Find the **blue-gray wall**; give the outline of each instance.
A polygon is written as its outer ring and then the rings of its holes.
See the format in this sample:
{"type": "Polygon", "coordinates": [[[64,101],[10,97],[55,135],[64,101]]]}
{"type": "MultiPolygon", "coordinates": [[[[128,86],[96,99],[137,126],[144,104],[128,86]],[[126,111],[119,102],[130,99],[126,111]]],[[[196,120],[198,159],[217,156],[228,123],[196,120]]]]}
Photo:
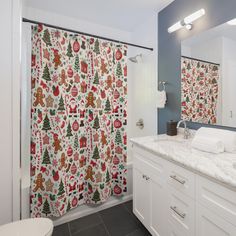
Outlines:
{"type": "MultiPolygon", "coordinates": [[[[180,112],[181,106],[181,86],[180,73],[181,65],[180,61],[181,53],[181,41],[198,33],[221,24],[236,17],[236,0],[176,0],[160,12],[158,18],[158,73],[159,81],[166,81],[167,83],[166,87],[168,98],[167,106],[163,109],[159,109],[158,116],[158,133],[166,133],[166,122],[172,119],[179,121],[181,116],[180,112]],[[194,22],[193,29],[189,31],[182,29],[171,34],[167,33],[167,29],[176,22],[202,8],[206,9],[206,15],[200,19],[194,22]]],[[[188,126],[195,129],[203,125],[196,123],[189,123],[188,126]]]]}

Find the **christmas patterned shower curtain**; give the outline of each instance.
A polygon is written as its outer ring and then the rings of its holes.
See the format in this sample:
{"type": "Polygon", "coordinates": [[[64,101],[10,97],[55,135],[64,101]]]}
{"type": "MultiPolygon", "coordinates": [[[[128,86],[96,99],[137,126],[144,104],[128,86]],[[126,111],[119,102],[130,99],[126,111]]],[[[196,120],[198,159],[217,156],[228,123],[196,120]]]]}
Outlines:
{"type": "Polygon", "coordinates": [[[104,202],[112,195],[122,196],[126,191],[126,178],[127,138],[126,134],[127,116],[127,46],[104,41],[96,38],[80,35],[74,35],[64,31],[52,29],[42,25],[32,27],[32,51],[31,74],[32,87],[31,126],[31,217],[57,217],[82,204],[98,204],[104,202]]]}

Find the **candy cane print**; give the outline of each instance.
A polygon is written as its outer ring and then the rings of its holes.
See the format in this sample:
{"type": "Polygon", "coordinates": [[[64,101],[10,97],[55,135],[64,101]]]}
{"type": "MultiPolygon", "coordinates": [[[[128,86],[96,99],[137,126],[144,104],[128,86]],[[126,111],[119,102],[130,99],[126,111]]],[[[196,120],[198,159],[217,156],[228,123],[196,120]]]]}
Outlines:
{"type": "Polygon", "coordinates": [[[59,131],[59,132],[62,137],[62,132],[60,127],[58,126],[57,125],[56,130],[59,131]]]}
{"type": "Polygon", "coordinates": [[[87,127],[86,129],[90,136],[90,149],[88,149],[89,151],[88,156],[90,156],[90,151],[91,151],[93,147],[92,138],[92,128],[91,127],[87,127]]]}
{"type": "Polygon", "coordinates": [[[61,45],[57,40],[56,44],[60,49],[62,52],[62,48],[61,45]]]}
{"type": "Polygon", "coordinates": [[[93,77],[94,75],[94,67],[93,58],[93,54],[90,50],[88,53],[88,57],[90,58],[90,61],[92,73],[91,73],[93,77]]]}
{"type": "Polygon", "coordinates": [[[67,182],[68,176],[67,174],[65,177],[65,183],[66,195],[68,195],[68,191],[67,184],[68,180],[67,182]]]}
{"type": "Polygon", "coordinates": [[[108,55],[104,50],[103,52],[103,56],[106,57],[107,63],[108,61],[109,66],[112,66],[112,64],[109,59],[108,56],[108,55]]]}
{"type": "Polygon", "coordinates": [[[68,105],[69,95],[67,94],[66,93],[65,97],[66,111],[66,115],[68,116],[69,115],[68,112],[68,105]]]}

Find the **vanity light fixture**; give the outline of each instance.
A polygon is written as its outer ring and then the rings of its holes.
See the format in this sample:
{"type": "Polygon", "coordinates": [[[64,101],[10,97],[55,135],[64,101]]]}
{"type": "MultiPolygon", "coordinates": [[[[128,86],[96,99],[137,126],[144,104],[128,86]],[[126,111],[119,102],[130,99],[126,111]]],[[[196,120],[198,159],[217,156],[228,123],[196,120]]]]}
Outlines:
{"type": "Polygon", "coordinates": [[[228,21],[227,24],[232,26],[236,26],[236,17],[235,19],[228,21]]]}
{"type": "Polygon", "coordinates": [[[186,17],[182,20],[176,23],[170,27],[168,28],[168,32],[171,33],[180,29],[184,27],[186,27],[186,29],[191,30],[192,28],[192,23],[196,20],[203,16],[204,14],[205,16],[205,10],[203,9],[201,9],[197,11],[190,15],[186,17]]]}

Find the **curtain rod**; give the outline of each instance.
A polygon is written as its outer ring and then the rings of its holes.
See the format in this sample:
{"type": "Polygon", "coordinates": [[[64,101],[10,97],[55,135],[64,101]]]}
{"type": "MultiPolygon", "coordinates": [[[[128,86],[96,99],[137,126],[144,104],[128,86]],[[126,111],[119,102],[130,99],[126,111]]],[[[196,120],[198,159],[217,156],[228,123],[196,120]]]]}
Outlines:
{"type": "Polygon", "coordinates": [[[148,50],[153,51],[153,48],[151,48],[143,46],[130,43],[117,40],[100,36],[87,33],[74,30],[53,25],[36,21],[27,19],[28,18],[22,18],[22,21],[28,23],[36,24],[40,24],[44,25],[48,27],[62,30],[78,34],[80,34],[84,35],[101,39],[117,43],[125,44],[131,46],[140,48],[148,50]]]}
{"type": "Polygon", "coordinates": [[[219,66],[221,65],[218,63],[216,63],[208,61],[203,60],[196,58],[185,56],[180,56],[183,58],[195,60],[200,62],[207,63],[219,66]]]}

